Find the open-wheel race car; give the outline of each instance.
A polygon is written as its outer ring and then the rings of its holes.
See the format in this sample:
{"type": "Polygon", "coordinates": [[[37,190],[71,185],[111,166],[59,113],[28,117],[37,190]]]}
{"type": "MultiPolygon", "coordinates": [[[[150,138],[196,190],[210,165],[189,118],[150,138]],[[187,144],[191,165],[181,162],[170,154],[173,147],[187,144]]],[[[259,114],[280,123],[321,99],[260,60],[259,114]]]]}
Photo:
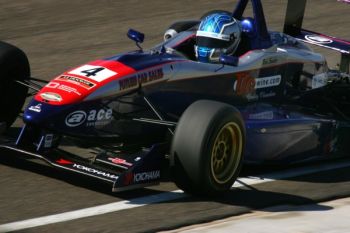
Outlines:
{"type": "Polygon", "coordinates": [[[180,188],[189,193],[202,194],[217,194],[230,189],[238,176],[243,163],[291,163],[332,158],[349,154],[350,148],[350,82],[349,78],[350,42],[310,31],[301,28],[307,0],[288,1],[284,33],[268,31],[260,0],[251,0],[254,17],[246,17],[244,13],[249,0],[240,0],[233,12],[217,10],[209,12],[199,20],[177,21],[165,32],[164,41],[146,52],[140,47],[145,35],[134,30],[128,31],[128,37],[137,43],[138,50],[91,62],[69,70],[47,83],[42,80],[31,78],[29,64],[26,55],[19,49],[4,42],[0,42],[0,100],[2,108],[0,115],[1,126],[5,132],[20,114],[24,123],[17,138],[12,139],[4,134],[0,150],[2,155],[11,154],[28,158],[39,158],[57,168],[96,178],[111,183],[114,192],[158,184],[165,173],[169,175],[180,188]],[[202,20],[215,13],[226,13],[233,17],[242,27],[241,40],[234,55],[222,53],[216,62],[202,62],[197,59],[198,30],[202,20]],[[304,42],[335,50],[341,53],[340,70],[330,70],[323,56],[312,51],[304,42]],[[28,95],[34,96],[21,115],[21,109],[28,95]],[[79,155],[71,150],[73,144],[81,148],[79,155]]]}

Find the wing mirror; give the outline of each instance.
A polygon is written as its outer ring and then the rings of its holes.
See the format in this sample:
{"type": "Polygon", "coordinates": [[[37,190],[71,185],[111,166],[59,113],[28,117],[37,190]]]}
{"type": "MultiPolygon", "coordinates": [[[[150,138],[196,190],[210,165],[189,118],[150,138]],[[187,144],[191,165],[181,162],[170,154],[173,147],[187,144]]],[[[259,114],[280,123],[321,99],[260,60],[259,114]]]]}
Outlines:
{"type": "Polygon", "coordinates": [[[136,44],[138,48],[142,51],[142,47],[139,44],[144,42],[145,35],[142,33],[133,29],[129,29],[128,33],[127,34],[128,38],[134,41],[135,41],[136,44]]]}
{"type": "Polygon", "coordinates": [[[219,58],[219,62],[224,65],[237,66],[238,66],[239,61],[239,57],[226,55],[222,54],[219,58]]]}

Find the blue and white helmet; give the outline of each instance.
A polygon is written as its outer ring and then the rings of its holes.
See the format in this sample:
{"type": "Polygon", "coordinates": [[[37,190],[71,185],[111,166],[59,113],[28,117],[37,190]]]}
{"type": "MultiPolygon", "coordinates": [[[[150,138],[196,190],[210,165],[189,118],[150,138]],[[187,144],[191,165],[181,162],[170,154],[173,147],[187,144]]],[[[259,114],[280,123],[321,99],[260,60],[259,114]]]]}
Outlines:
{"type": "Polygon", "coordinates": [[[236,50],[240,41],[241,35],[241,24],[228,13],[214,13],[209,15],[204,19],[201,22],[197,31],[196,36],[196,40],[195,51],[198,61],[203,62],[218,62],[219,58],[221,54],[232,55],[236,50]]]}

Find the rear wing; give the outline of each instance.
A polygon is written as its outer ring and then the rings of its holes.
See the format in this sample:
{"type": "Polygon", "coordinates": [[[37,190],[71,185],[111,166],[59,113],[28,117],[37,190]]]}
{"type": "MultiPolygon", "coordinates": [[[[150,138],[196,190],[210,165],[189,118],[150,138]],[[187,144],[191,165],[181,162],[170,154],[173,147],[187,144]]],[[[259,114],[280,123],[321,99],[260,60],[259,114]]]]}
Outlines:
{"type": "Polygon", "coordinates": [[[322,47],[340,52],[341,54],[340,67],[340,71],[347,73],[349,73],[350,59],[350,41],[348,41],[330,36],[325,35],[320,33],[307,30],[302,28],[302,25],[305,12],[306,4],[307,0],[288,0],[288,2],[285,20],[284,27],[284,33],[292,36],[304,42],[322,47]]]}

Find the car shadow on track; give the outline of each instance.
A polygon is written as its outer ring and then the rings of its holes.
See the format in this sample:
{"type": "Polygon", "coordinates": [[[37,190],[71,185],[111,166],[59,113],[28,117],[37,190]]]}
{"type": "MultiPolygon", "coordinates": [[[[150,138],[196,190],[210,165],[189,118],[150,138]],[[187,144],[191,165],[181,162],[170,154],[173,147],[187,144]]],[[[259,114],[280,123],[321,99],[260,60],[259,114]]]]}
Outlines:
{"type": "MultiPolygon", "coordinates": [[[[258,179],[262,173],[264,178],[269,178],[268,174],[272,175],[275,173],[284,173],[295,170],[302,171],[306,171],[311,168],[316,170],[321,167],[326,167],[327,165],[338,164],[349,164],[350,158],[348,157],[344,157],[340,158],[337,158],[325,160],[305,162],[304,163],[280,165],[245,165],[240,173],[240,177],[254,177],[258,179]]],[[[290,176],[292,177],[277,179],[279,180],[292,181],[296,181],[314,183],[337,183],[350,181],[350,171],[349,169],[350,165],[344,165],[344,168],[324,169],[319,169],[319,171],[309,172],[309,174],[304,175],[290,176]],[[330,173],[335,175],[326,175],[330,173]]]]}
{"type": "MultiPolygon", "coordinates": [[[[68,173],[64,171],[52,172],[53,168],[49,166],[32,161],[0,155],[0,164],[14,168],[21,169],[65,182],[75,186],[87,189],[107,195],[115,197],[117,202],[121,200],[127,200],[129,205],[139,206],[147,205],[150,207],[137,210],[133,212],[138,213],[149,214],[153,216],[152,218],[159,218],[161,224],[151,225],[146,224],[145,228],[150,230],[146,232],[155,232],[172,229],[194,224],[208,222],[248,213],[254,210],[261,210],[267,212],[280,212],[281,210],[268,207],[283,205],[299,205],[312,204],[309,209],[304,209],[304,211],[328,211],[333,208],[331,207],[316,203],[320,201],[311,195],[296,192],[295,187],[291,186],[288,190],[280,190],[278,184],[274,186],[273,183],[278,183],[278,181],[259,185],[252,187],[251,186],[236,188],[218,197],[197,197],[188,195],[181,193],[170,193],[175,197],[171,200],[159,201],[160,203],[149,202],[149,200],[154,200],[154,197],[161,197],[169,195],[169,192],[156,190],[153,187],[119,193],[111,193],[111,186],[80,175],[68,173]],[[161,221],[166,216],[167,219],[175,219],[172,221],[161,221]],[[170,207],[171,211],[164,214],[170,207]],[[160,213],[155,216],[152,213],[160,213]]],[[[285,208],[283,212],[293,211],[293,209],[285,208]]],[[[324,196],[320,199],[326,200],[330,196],[324,196]]],[[[326,193],[323,189],[319,193],[326,193]]],[[[336,183],[336,178],[331,181],[336,183]]],[[[329,182],[332,180],[325,180],[329,182]]]]}
{"type": "MultiPolygon", "coordinates": [[[[111,186],[105,183],[95,180],[91,178],[82,176],[78,174],[70,173],[60,170],[57,172],[52,172],[53,168],[45,164],[39,163],[35,160],[26,160],[15,157],[0,156],[0,164],[7,166],[28,171],[65,182],[76,186],[91,190],[122,199],[126,199],[128,200],[146,196],[159,194],[168,192],[150,188],[146,188],[118,193],[111,193],[111,186]]],[[[238,189],[234,189],[225,194],[221,195],[218,197],[198,198],[193,196],[183,196],[186,198],[178,201],[187,201],[194,202],[206,200],[207,201],[213,201],[236,206],[244,206],[252,208],[261,208],[269,205],[269,199],[275,204],[305,204],[314,202],[314,200],[303,197],[297,195],[287,194],[279,192],[261,190],[250,186],[238,189]]],[[[339,180],[328,178],[324,182],[343,182],[343,179],[339,180]]],[[[308,178],[307,181],[312,182],[312,178],[308,178]]],[[[332,178],[341,177],[341,176],[336,176],[332,178]]]]}
{"type": "MultiPolygon", "coordinates": [[[[315,175],[311,174],[302,176],[289,178],[252,186],[246,186],[238,189],[234,189],[219,197],[199,198],[185,195],[174,202],[181,202],[186,201],[195,202],[205,200],[209,202],[217,202],[228,205],[245,207],[255,209],[260,209],[271,205],[292,204],[303,204],[314,203],[316,199],[328,199],[320,194],[310,198],[302,196],[302,192],[298,193],[293,190],[297,185],[286,184],[286,182],[309,183],[309,184],[318,183],[327,185],[340,183],[350,181],[350,173],[347,169],[340,169],[330,172],[320,172],[315,175]]],[[[136,198],[159,194],[168,192],[154,187],[116,193],[111,193],[112,185],[87,177],[61,170],[60,171],[35,159],[27,160],[10,156],[0,155],[0,164],[28,171],[48,177],[66,182],[75,186],[95,191],[107,195],[121,199],[131,200],[136,198]],[[59,172],[51,172],[56,170],[59,172]]],[[[263,173],[276,171],[281,172],[285,169],[298,168],[306,164],[301,165],[283,166],[245,166],[242,172],[243,176],[258,176],[263,173]]],[[[18,129],[14,128],[8,133],[15,134],[18,129]]],[[[171,182],[171,179],[166,179],[166,182],[171,182]]],[[[325,206],[323,210],[329,210],[325,206]]],[[[342,194],[347,193],[346,189],[342,194]]],[[[169,191],[174,189],[168,188],[169,191]]],[[[323,209],[321,205],[319,209],[323,209]]],[[[337,196],[335,193],[333,196],[337,196]]],[[[322,162],[317,163],[322,164],[322,162]]]]}

